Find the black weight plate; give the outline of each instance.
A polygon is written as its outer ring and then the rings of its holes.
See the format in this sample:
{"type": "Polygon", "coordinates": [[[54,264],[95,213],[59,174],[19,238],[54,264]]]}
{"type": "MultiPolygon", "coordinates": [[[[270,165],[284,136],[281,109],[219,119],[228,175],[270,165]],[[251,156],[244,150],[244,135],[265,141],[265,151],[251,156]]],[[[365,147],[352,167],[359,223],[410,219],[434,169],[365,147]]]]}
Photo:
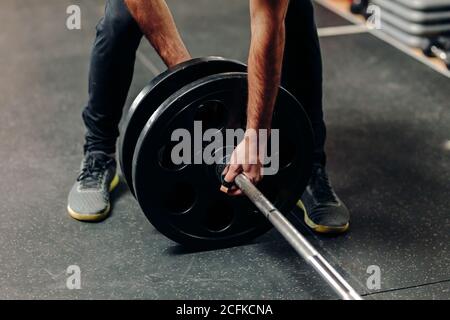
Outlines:
{"type": "MultiPolygon", "coordinates": [[[[219,247],[232,246],[247,242],[270,229],[270,225],[265,218],[246,197],[231,197],[219,192],[220,183],[216,173],[216,166],[207,164],[175,166],[170,162],[170,157],[164,156],[173,144],[170,141],[173,130],[184,127],[192,134],[195,120],[203,120],[205,128],[214,126],[218,128],[243,128],[246,122],[247,78],[246,73],[223,73],[201,79],[181,89],[166,100],[154,113],[143,129],[137,143],[133,159],[133,180],[137,198],[142,210],[150,221],[158,230],[171,239],[181,244],[194,247],[219,247]]],[[[301,195],[310,177],[312,158],[312,131],[308,118],[296,99],[285,90],[281,88],[275,108],[272,127],[280,130],[280,154],[282,169],[274,176],[266,176],[258,187],[281,210],[286,212],[291,210],[301,195]]]]}
{"type": "Polygon", "coordinates": [[[242,71],[246,71],[246,66],[240,62],[219,57],[203,57],[187,61],[167,70],[156,77],[144,88],[133,102],[126,115],[122,126],[123,130],[120,141],[119,148],[119,159],[121,168],[126,181],[132,193],[134,194],[132,179],[132,162],[135,146],[142,129],[154,111],[172,94],[186,85],[203,77],[224,72],[242,71]]]}

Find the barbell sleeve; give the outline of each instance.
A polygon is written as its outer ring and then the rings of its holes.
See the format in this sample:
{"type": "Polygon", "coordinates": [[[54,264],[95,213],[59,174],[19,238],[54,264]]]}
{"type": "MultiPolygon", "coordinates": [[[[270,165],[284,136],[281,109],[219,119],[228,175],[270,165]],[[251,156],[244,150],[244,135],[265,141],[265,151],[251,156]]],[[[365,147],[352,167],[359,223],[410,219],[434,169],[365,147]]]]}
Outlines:
{"type": "Polygon", "coordinates": [[[321,276],[334,290],[343,300],[362,300],[361,296],[347,282],[317,251],[306,239],[262,193],[258,189],[244,174],[240,174],[235,178],[235,183],[242,191],[254,204],[290,244],[300,256],[302,256],[321,276]]]}

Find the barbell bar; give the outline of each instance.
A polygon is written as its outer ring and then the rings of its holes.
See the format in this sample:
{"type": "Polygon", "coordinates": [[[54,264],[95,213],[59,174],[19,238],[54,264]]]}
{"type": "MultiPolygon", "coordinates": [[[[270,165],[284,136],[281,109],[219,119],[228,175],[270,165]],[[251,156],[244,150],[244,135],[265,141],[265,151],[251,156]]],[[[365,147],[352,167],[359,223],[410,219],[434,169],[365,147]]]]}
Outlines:
{"type": "Polygon", "coordinates": [[[347,282],[320,254],[285,217],[252,183],[244,174],[239,174],[235,179],[235,184],[255,205],[260,211],[271,223],[303,259],[311,265],[336,293],[344,300],[362,300],[361,296],[347,282]]]}

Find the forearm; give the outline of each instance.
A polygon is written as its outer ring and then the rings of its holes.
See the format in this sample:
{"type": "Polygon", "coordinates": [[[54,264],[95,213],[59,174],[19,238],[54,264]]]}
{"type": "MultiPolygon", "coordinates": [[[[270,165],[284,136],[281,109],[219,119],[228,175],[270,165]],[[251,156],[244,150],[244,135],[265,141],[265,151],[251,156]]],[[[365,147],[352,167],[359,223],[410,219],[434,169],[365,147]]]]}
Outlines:
{"type": "Polygon", "coordinates": [[[130,12],[140,27],[146,37],[167,66],[170,67],[184,61],[190,59],[190,55],[186,48],[176,27],[175,23],[168,7],[164,0],[125,0],[130,12]]]}
{"type": "Polygon", "coordinates": [[[247,129],[270,129],[271,125],[273,112],[280,82],[285,40],[285,31],[284,20],[288,4],[288,0],[253,0],[251,3],[251,29],[252,33],[248,65],[248,82],[249,88],[248,93],[247,129]]]}

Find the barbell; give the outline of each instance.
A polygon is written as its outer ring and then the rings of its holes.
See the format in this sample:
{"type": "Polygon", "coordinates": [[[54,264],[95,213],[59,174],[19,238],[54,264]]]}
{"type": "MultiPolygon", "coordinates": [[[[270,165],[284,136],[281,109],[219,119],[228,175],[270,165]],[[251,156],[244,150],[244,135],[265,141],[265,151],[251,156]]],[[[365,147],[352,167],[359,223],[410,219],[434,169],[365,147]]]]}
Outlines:
{"type": "Polygon", "coordinates": [[[201,159],[214,137],[225,136],[230,131],[244,130],[246,125],[247,85],[246,66],[240,62],[217,57],[191,59],[164,72],[152,80],[136,98],[124,119],[119,151],[119,160],[124,177],[143,212],[156,229],[169,238],[185,246],[197,248],[215,248],[235,246],[245,243],[263,234],[274,226],[292,246],[327,282],[342,299],[361,299],[359,295],[292,225],[279,210],[290,211],[301,196],[309,180],[312,166],[313,135],[309,119],[298,101],[284,88],[280,87],[273,115],[272,128],[279,132],[279,143],[273,148],[269,142],[268,148],[279,160],[277,174],[265,176],[256,188],[243,173],[234,181],[247,197],[231,197],[220,191],[222,169],[230,153],[239,141],[221,141],[220,146],[212,149],[211,157],[218,156],[223,162],[186,161],[181,163],[173,161],[173,149],[180,142],[174,140],[173,133],[181,129],[196,141],[189,142],[196,147],[184,152],[188,159],[201,159]],[[205,140],[195,138],[209,131],[216,134],[205,140]]]}

